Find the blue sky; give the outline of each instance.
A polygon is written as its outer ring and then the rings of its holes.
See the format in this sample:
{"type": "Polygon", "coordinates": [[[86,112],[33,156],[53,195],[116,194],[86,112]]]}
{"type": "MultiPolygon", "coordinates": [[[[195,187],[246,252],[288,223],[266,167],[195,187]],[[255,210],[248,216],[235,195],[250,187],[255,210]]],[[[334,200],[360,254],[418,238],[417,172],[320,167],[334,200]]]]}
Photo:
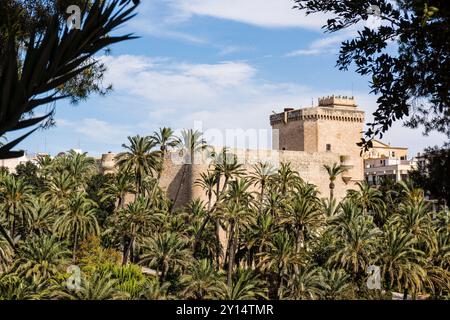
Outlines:
{"type": "MultiPolygon", "coordinates": [[[[376,97],[369,94],[368,81],[351,71],[343,72],[335,68],[339,43],[355,33],[354,29],[338,34],[324,34],[320,28],[327,17],[321,16],[304,17],[302,13],[292,9],[293,0],[144,0],[138,11],[139,15],[115,33],[133,32],[141,38],[114,46],[111,55],[99,57],[108,67],[105,82],[113,84],[114,92],[105,97],[92,97],[87,101],[75,106],[63,101],[57,104],[56,127],[36,133],[19,146],[29,152],[48,152],[52,154],[78,147],[92,155],[120,150],[128,135],[147,135],[163,125],[177,129],[197,127],[207,131],[218,130],[252,129],[270,133],[269,115],[286,107],[310,106],[312,99],[316,104],[318,97],[333,94],[354,95],[360,108],[367,112],[368,119],[375,108],[376,97]]],[[[420,131],[404,128],[398,122],[382,140],[391,144],[409,147],[411,156],[430,145],[441,144],[445,137],[436,133],[424,138],[420,131]]]]}

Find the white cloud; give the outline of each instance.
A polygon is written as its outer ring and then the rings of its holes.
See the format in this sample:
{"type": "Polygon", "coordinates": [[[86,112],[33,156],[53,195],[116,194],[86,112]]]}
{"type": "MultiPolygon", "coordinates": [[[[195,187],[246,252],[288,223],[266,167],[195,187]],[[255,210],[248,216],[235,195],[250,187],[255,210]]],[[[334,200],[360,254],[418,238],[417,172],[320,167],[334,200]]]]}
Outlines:
{"type": "Polygon", "coordinates": [[[287,83],[272,83],[259,78],[256,69],[248,63],[241,61],[230,61],[211,64],[194,64],[165,60],[159,63],[155,63],[155,59],[143,56],[111,56],[101,58],[108,68],[105,80],[114,84],[116,94],[128,96],[144,101],[139,105],[144,105],[146,109],[141,111],[145,115],[139,120],[144,124],[139,127],[154,125],[168,125],[175,128],[192,127],[195,121],[202,121],[206,127],[223,129],[230,128],[269,128],[268,117],[274,109],[278,111],[287,106],[299,106],[304,103],[309,105],[311,97],[317,97],[319,93],[314,93],[311,88],[297,84],[287,83]]]}
{"type": "Polygon", "coordinates": [[[129,25],[135,30],[139,33],[150,35],[154,37],[161,38],[169,38],[179,40],[186,42],[197,44],[204,44],[208,42],[208,40],[201,37],[186,33],[175,30],[173,26],[167,26],[163,24],[151,23],[152,19],[148,18],[137,18],[131,21],[129,25]]]}
{"type": "Polygon", "coordinates": [[[339,52],[339,47],[342,42],[351,37],[355,35],[355,29],[351,28],[329,36],[323,37],[313,41],[308,47],[290,52],[286,55],[287,57],[308,56],[314,55],[335,54],[339,52]]]}
{"type": "Polygon", "coordinates": [[[143,56],[131,56],[125,55],[116,57],[101,57],[102,61],[108,66],[107,81],[113,83],[115,88],[140,96],[151,102],[164,104],[170,109],[171,105],[191,110],[207,107],[213,101],[218,100],[220,96],[233,95],[239,91],[246,90],[246,85],[255,75],[255,68],[244,62],[222,62],[214,64],[197,64],[181,63],[168,60],[156,64],[155,59],[143,56]]]}
{"type": "MultiPolygon", "coordinates": [[[[186,32],[182,27],[195,16],[206,16],[243,23],[265,28],[305,28],[311,30],[319,31],[326,22],[328,15],[319,13],[307,16],[302,12],[292,8],[296,3],[292,0],[154,0],[142,2],[138,9],[138,16],[129,22],[128,26],[139,33],[162,38],[170,38],[197,44],[207,44],[211,41],[205,37],[186,32]]],[[[236,48],[228,48],[223,49],[219,54],[227,54],[228,49],[235,53],[236,48]]]]}
{"type": "MultiPolygon", "coordinates": [[[[115,99],[123,101],[129,99],[139,101],[139,117],[132,128],[117,126],[92,120],[84,121],[78,131],[86,136],[109,142],[122,141],[132,131],[134,135],[142,131],[149,133],[161,126],[169,126],[175,129],[184,128],[192,128],[196,122],[201,122],[204,129],[216,129],[223,132],[228,129],[263,129],[270,130],[269,117],[273,110],[278,112],[287,107],[298,108],[311,105],[311,98],[316,104],[318,97],[332,93],[347,95],[353,94],[345,91],[333,92],[324,92],[296,83],[273,83],[260,78],[254,66],[242,61],[230,61],[211,64],[195,64],[175,61],[170,59],[141,56],[110,56],[102,58],[108,68],[106,80],[113,83],[116,90],[115,99]]],[[[383,140],[399,146],[409,146],[411,155],[428,146],[444,140],[434,136],[427,138],[421,136],[420,131],[403,128],[397,122],[383,140]]],[[[369,120],[371,114],[376,108],[376,98],[364,92],[355,92],[358,103],[366,113],[369,120]]]]}
{"type": "Polygon", "coordinates": [[[138,9],[138,15],[127,23],[129,27],[140,34],[148,35],[160,38],[169,38],[196,44],[204,44],[208,42],[208,40],[198,36],[190,34],[178,29],[182,24],[190,19],[191,14],[189,13],[171,6],[171,0],[153,0],[151,1],[142,1],[138,9]]]}
{"type": "Polygon", "coordinates": [[[321,26],[325,24],[326,20],[326,15],[320,14],[305,16],[303,12],[293,9],[295,2],[291,0],[172,0],[172,6],[187,13],[194,15],[207,16],[236,21],[261,27],[272,28],[291,28],[293,27],[320,30],[321,26]]]}
{"type": "Polygon", "coordinates": [[[119,141],[123,141],[127,136],[132,134],[132,130],[129,126],[125,126],[116,124],[109,123],[105,121],[93,118],[88,118],[84,119],[79,122],[75,122],[65,119],[60,118],[56,120],[56,125],[59,127],[64,127],[74,131],[75,133],[80,134],[89,139],[90,143],[94,142],[103,144],[114,145],[119,141]]]}

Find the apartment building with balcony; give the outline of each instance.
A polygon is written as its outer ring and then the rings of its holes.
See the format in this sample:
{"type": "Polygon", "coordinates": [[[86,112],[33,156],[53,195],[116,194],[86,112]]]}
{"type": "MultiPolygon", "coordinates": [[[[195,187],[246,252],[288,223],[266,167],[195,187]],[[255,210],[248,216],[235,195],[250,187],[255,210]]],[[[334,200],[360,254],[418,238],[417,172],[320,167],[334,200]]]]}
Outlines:
{"type": "Polygon", "coordinates": [[[375,140],[371,149],[364,154],[364,170],[365,180],[371,185],[378,186],[388,179],[396,182],[408,180],[409,172],[417,168],[417,160],[414,158],[408,160],[408,148],[400,147],[394,147],[377,140],[375,140]]]}

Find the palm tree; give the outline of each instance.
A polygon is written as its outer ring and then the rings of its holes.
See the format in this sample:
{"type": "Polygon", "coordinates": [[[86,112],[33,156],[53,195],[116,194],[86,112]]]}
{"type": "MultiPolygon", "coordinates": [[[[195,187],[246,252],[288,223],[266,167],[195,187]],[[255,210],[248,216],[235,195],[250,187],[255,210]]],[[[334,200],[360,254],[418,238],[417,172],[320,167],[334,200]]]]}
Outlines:
{"type": "Polygon", "coordinates": [[[29,210],[29,222],[30,234],[34,234],[38,236],[45,234],[51,234],[52,232],[54,222],[56,219],[57,208],[54,207],[52,203],[47,201],[44,197],[34,197],[32,200],[32,205],[29,210]]]}
{"type": "Polygon", "coordinates": [[[382,269],[381,273],[388,290],[395,288],[404,292],[404,299],[406,299],[409,291],[416,293],[422,289],[424,280],[426,276],[426,272],[423,267],[425,265],[424,252],[414,247],[417,242],[411,234],[399,231],[389,225],[385,232],[381,243],[379,256],[382,269]]]}
{"type": "Polygon", "coordinates": [[[286,194],[286,193],[289,189],[293,188],[296,183],[300,178],[297,172],[293,171],[290,163],[281,163],[281,165],[279,169],[275,178],[277,185],[278,188],[282,195],[286,194]]]}
{"type": "Polygon", "coordinates": [[[70,252],[66,248],[63,243],[53,236],[44,235],[39,237],[35,236],[29,238],[18,247],[15,261],[12,269],[16,271],[21,276],[32,279],[33,282],[39,282],[44,279],[50,279],[57,275],[64,267],[67,263],[70,252]]]}
{"type": "Polygon", "coordinates": [[[100,231],[96,216],[97,206],[94,201],[88,199],[81,193],[75,193],[69,200],[66,208],[61,216],[56,219],[54,227],[55,231],[62,237],[68,238],[72,237],[73,253],[73,261],[76,261],[76,255],[79,240],[85,238],[89,235],[97,235],[100,231]]]}
{"type": "Polygon", "coordinates": [[[169,150],[176,147],[180,143],[179,139],[175,137],[174,132],[171,128],[164,127],[159,129],[159,131],[154,131],[152,137],[156,144],[156,147],[159,147],[161,158],[161,164],[160,169],[158,172],[158,180],[160,177],[162,172],[164,159],[167,155],[169,150]]]}
{"type": "Polygon", "coordinates": [[[125,265],[125,266],[109,263],[100,266],[95,269],[95,273],[101,273],[106,277],[111,279],[115,281],[114,288],[121,293],[128,299],[132,300],[139,299],[143,292],[142,292],[144,288],[147,284],[147,279],[146,275],[144,275],[141,267],[135,264],[125,265]]]}
{"type": "Polygon", "coordinates": [[[265,206],[270,214],[273,216],[271,217],[277,218],[284,212],[287,205],[288,201],[285,194],[282,194],[276,190],[272,189],[271,189],[268,194],[265,200],[265,206]]]}
{"type": "Polygon", "coordinates": [[[7,240],[0,236],[0,274],[4,272],[11,262],[13,258],[13,249],[10,244],[7,240]]]}
{"type": "Polygon", "coordinates": [[[253,172],[250,176],[252,182],[256,185],[260,185],[260,195],[259,214],[261,214],[263,210],[264,196],[265,189],[268,182],[272,179],[276,172],[272,164],[268,163],[259,162],[259,163],[253,166],[253,172]]]}
{"type": "Polygon", "coordinates": [[[249,208],[237,202],[231,202],[224,207],[221,211],[225,220],[227,221],[229,226],[228,237],[228,243],[226,255],[228,258],[228,264],[227,281],[228,285],[231,285],[233,271],[235,263],[235,256],[236,250],[239,246],[238,242],[239,238],[239,229],[244,227],[248,224],[249,216],[249,208]]]}
{"type": "Polygon", "coordinates": [[[281,223],[285,223],[288,229],[292,229],[294,232],[297,240],[295,246],[298,253],[301,248],[305,247],[309,239],[324,222],[324,217],[318,204],[318,199],[315,200],[296,196],[286,205],[286,212],[284,216],[281,220],[281,223]]]}
{"type": "Polygon", "coordinates": [[[398,229],[406,233],[411,233],[419,242],[422,241],[426,243],[431,248],[435,246],[435,237],[432,233],[432,222],[429,207],[424,200],[420,200],[420,201],[401,203],[398,209],[398,213],[392,216],[392,223],[396,224],[398,229]]]}
{"type": "Polygon", "coordinates": [[[116,208],[122,209],[125,205],[125,198],[127,194],[134,192],[133,183],[132,184],[133,177],[127,172],[123,171],[119,171],[118,173],[114,175],[114,180],[109,184],[105,185],[103,189],[101,189],[99,193],[101,197],[100,201],[102,202],[112,199],[116,204],[116,208]]]}
{"type": "Polygon", "coordinates": [[[336,248],[330,259],[330,263],[346,270],[353,275],[353,279],[358,282],[361,281],[369,265],[374,261],[374,257],[376,246],[376,239],[381,233],[379,229],[377,229],[370,218],[366,216],[358,216],[350,221],[349,223],[342,223],[332,229],[332,231],[336,239],[336,248]]]}
{"type": "Polygon", "coordinates": [[[313,300],[322,295],[321,286],[321,278],[319,270],[316,266],[307,268],[303,267],[299,269],[298,274],[294,275],[290,280],[288,284],[287,295],[297,300],[313,300]]]}
{"type": "Polygon", "coordinates": [[[78,153],[71,149],[66,156],[67,160],[67,170],[77,184],[84,187],[88,177],[94,173],[96,169],[95,161],[94,158],[87,156],[87,153],[78,153]]]}
{"type": "Polygon", "coordinates": [[[220,175],[223,175],[224,179],[224,183],[222,188],[221,193],[224,193],[228,187],[228,183],[231,179],[241,177],[245,172],[241,163],[239,163],[236,155],[228,153],[227,148],[223,148],[222,152],[219,156],[219,160],[215,166],[215,170],[218,171],[220,175]]]}
{"type": "Polygon", "coordinates": [[[276,234],[269,247],[269,250],[265,252],[261,252],[259,255],[261,259],[260,262],[260,269],[263,271],[270,271],[274,276],[276,284],[275,283],[274,293],[275,297],[280,298],[284,278],[289,276],[289,274],[293,273],[294,267],[301,264],[301,256],[295,249],[295,239],[286,231],[281,231],[276,234]]]}
{"type": "Polygon", "coordinates": [[[330,200],[334,198],[334,193],[335,183],[334,183],[338,176],[346,170],[345,167],[334,163],[332,166],[328,165],[324,165],[324,167],[327,172],[329,176],[330,184],[329,183],[330,193],[330,200]]]}
{"type": "Polygon", "coordinates": [[[350,292],[351,288],[351,284],[348,280],[349,278],[347,274],[343,270],[327,269],[322,269],[320,275],[320,283],[319,287],[323,298],[329,300],[336,300],[340,298],[344,299],[349,297],[350,292]]]}
{"type": "Polygon", "coordinates": [[[257,275],[254,275],[251,270],[245,270],[239,269],[235,274],[231,286],[224,282],[219,282],[219,289],[217,293],[217,298],[225,300],[248,300],[263,299],[267,299],[266,292],[262,287],[262,282],[257,275]]]}
{"type": "Polygon", "coordinates": [[[213,188],[215,184],[215,175],[209,172],[209,174],[202,173],[201,178],[196,181],[196,184],[201,186],[206,189],[206,193],[208,197],[208,203],[207,210],[204,210],[203,204],[200,212],[204,213],[203,220],[199,228],[195,234],[195,238],[193,248],[195,254],[199,244],[199,242],[208,223],[212,217],[211,213],[212,209],[212,196],[213,188]]]}
{"type": "Polygon", "coordinates": [[[141,291],[140,298],[140,299],[149,300],[165,300],[170,298],[170,296],[168,292],[171,284],[168,282],[160,283],[159,279],[155,277],[154,277],[147,279],[147,280],[144,286],[141,291]]]}
{"type": "Polygon", "coordinates": [[[212,198],[214,191],[214,187],[216,184],[216,175],[215,173],[211,171],[207,171],[206,173],[204,172],[201,173],[199,178],[195,181],[194,185],[197,185],[204,189],[207,197],[208,199],[208,205],[207,210],[210,211],[212,206],[212,198]]]}
{"type": "Polygon", "coordinates": [[[21,234],[22,238],[26,237],[28,230],[28,216],[29,210],[32,204],[32,191],[31,186],[27,185],[24,180],[9,175],[0,180],[0,202],[2,206],[2,211],[5,215],[5,218],[8,224],[11,238],[13,239],[16,235],[16,231],[18,222],[21,222],[21,234]]]}
{"type": "Polygon", "coordinates": [[[382,197],[382,192],[376,189],[371,187],[367,182],[358,182],[357,185],[359,189],[358,191],[354,190],[349,190],[347,196],[356,204],[362,207],[364,213],[373,215],[377,226],[382,227],[387,219],[385,207],[385,204],[382,197]]]}
{"type": "Polygon", "coordinates": [[[198,260],[187,269],[187,274],[182,276],[181,280],[181,284],[185,286],[181,293],[184,298],[189,299],[206,299],[213,298],[219,289],[218,288],[218,284],[219,278],[215,270],[210,262],[206,259],[201,259],[203,260],[198,260]]]}
{"type": "Polygon", "coordinates": [[[80,289],[76,290],[70,290],[66,288],[63,290],[55,292],[55,297],[59,299],[78,300],[109,300],[122,299],[126,297],[125,293],[121,292],[114,287],[117,285],[117,280],[113,279],[112,278],[110,273],[96,272],[89,278],[83,274],[81,277],[81,284],[80,289]]]}
{"type": "Polygon", "coordinates": [[[36,163],[39,169],[39,175],[42,176],[46,181],[48,175],[52,169],[52,158],[48,155],[39,155],[36,160],[36,163]]]}
{"type": "Polygon", "coordinates": [[[143,252],[140,263],[151,267],[155,267],[158,273],[160,272],[160,282],[162,283],[165,281],[167,274],[177,269],[186,267],[190,259],[191,253],[187,248],[186,244],[176,233],[166,232],[162,234],[157,234],[151,237],[144,243],[143,252]]]}
{"type": "Polygon", "coordinates": [[[336,201],[336,199],[323,198],[325,199],[321,199],[321,209],[324,213],[327,218],[330,218],[335,216],[338,214],[339,214],[340,207],[336,201]]]}
{"type": "Polygon", "coordinates": [[[255,263],[257,267],[259,262],[258,258],[258,254],[262,252],[266,252],[269,247],[271,242],[276,234],[279,230],[278,226],[275,221],[274,217],[269,213],[264,213],[260,215],[259,214],[254,223],[252,223],[248,229],[248,231],[245,235],[245,242],[247,250],[249,250],[249,264],[253,266],[252,264],[256,257],[255,263]]]}
{"type": "Polygon", "coordinates": [[[160,150],[162,154],[162,156],[165,156],[170,149],[176,147],[180,141],[175,137],[174,132],[171,128],[165,127],[159,129],[159,131],[154,131],[152,136],[160,150]]]}
{"type": "Polygon", "coordinates": [[[65,210],[67,203],[67,199],[76,191],[74,179],[66,170],[62,172],[54,172],[46,182],[46,190],[43,195],[44,197],[56,207],[61,210],[65,210]]]}
{"type": "Polygon", "coordinates": [[[141,244],[155,217],[152,215],[151,200],[140,195],[135,201],[129,204],[124,208],[118,212],[117,219],[119,220],[114,220],[113,228],[117,229],[123,238],[123,258],[122,265],[125,265],[129,261],[134,262],[136,251],[136,243],[141,244]]]}
{"type": "Polygon", "coordinates": [[[188,129],[190,130],[184,130],[181,132],[181,136],[178,141],[179,154],[183,156],[183,164],[182,173],[175,197],[173,203],[172,212],[177,202],[180,191],[185,181],[186,174],[188,169],[191,165],[195,164],[197,160],[196,157],[199,153],[206,149],[207,147],[206,141],[202,137],[202,133],[196,130],[188,129]]]}
{"type": "Polygon", "coordinates": [[[144,178],[152,175],[160,170],[161,163],[160,158],[160,150],[153,150],[156,146],[156,142],[150,137],[142,137],[138,135],[133,137],[128,137],[129,145],[123,144],[122,147],[129,151],[122,152],[117,155],[115,159],[117,164],[120,169],[126,172],[133,172],[134,178],[135,178],[136,194],[138,196],[143,193],[142,184],[144,178]]]}
{"type": "Polygon", "coordinates": [[[4,273],[0,275],[0,300],[29,300],[48,299],[51,297],[51,293],[56,289],[56,286],[52,284],[49,280],[44,279],[40,279],[36,281],[31,280],[24,277],[16,273],[4,273]]]}

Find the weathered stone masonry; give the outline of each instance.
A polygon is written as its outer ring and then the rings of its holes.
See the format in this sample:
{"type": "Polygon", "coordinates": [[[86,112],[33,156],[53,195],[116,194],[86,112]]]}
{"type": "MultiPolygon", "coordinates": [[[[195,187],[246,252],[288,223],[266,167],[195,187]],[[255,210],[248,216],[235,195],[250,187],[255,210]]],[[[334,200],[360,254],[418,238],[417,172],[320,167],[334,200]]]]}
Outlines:
{"type": "MultiPolygon", "coordinates": [[[[358,109],[353,98],[334,96],[319,99],[318,107],[299,109],[287,109],[282,113],[271,115],[270,120],[273,130],[274,150],[229,150],[238,157],[246,170],[251,171],[251,166],[259,161],[267,161],[276,164],[290,162],[294,170],[298,171],[303,179],[318,186],[321,196],[328,197],[329,191],[329,180],[323,165],[336,163],[341,164],[347,167],[347,171],[336,181],[335,194],[336,198],[340,199],[345,196],[347,190],[354,188],[356,182],[364,180],[363,167],[363,160],[360,155],[360,148],[355,144],[361,140],[365,117],[365,113],[358,109]]],[[[160,182],[162,188],[166,190],[170,198],[174,199],[177,190],[183,177],[183,183],[178,198],[177,205],[183,205],[195,198],[207,199],[202,189],[194,184],[202,172],[207,171],[209,166],[206,161],[190,165],[184,165],[174,160],[170,155],[165,159],[163,172],[160,182]]],[[[109,153],[102,156],[101,169],[105,173],[115,171],[114,160],[114,154],[109,153]]]]}

